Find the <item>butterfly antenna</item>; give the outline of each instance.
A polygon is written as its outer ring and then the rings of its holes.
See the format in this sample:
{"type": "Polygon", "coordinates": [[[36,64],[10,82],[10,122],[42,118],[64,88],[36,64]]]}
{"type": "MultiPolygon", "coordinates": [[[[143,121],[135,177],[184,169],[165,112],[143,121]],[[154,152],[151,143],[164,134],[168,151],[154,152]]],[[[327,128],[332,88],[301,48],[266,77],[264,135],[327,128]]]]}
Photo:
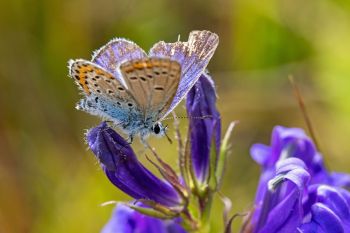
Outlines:
{"type": "Polygon", "coordinates": [[[306,109],[306,107],[300,90],[297,84],[294,80],[294,78],[291,74],[288,78],[293,88],[295,96],[297,100],[305,122],[310,135],[319,151],[321,151],[320,147],[315,134],[310,118],[306,109]]]}
{"type": "Polygon", "coordinates": [[[212,118],[212,115],[206,115],[202,116],[176,116],[165,118],[162,120],[177,119],[203,119],[212,118]]]}
{"type": "Polygon", "coordinates": [[[168,127],[168,125],[165,126],[164,134],[168,140],[171,145],[172,143],[172,142],[171,138],[167,135],[166,130],[168,127]]]}

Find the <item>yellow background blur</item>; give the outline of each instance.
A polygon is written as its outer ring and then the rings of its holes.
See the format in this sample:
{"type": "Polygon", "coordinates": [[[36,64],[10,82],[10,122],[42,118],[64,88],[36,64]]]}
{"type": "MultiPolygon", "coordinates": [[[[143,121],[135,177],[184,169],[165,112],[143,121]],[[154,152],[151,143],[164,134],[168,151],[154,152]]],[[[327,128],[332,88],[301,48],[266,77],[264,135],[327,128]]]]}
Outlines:
{"type": "MultiPolygon", "coordinates": [[[[209,66],[217,85],[220,98],[218,102],[225,129],[231,120],[240,120],[232,138],[232,153],[227,162],[227,168],[222,192],[233,200],[233,213],[242,212],[251,207],[260,169],[249,157],[249,147],[256,142],[268,143],[273,125],[305,127],[305,123],[298,108],[287,76],[292,73],[300,85],[329,169],[350,172],[350,2],[346,0],[320,0],[316,1],[286,0],[265,1],[253,0],[218,1],[188,0],[117,1],[109,0],[92,1],[74,0],[36,0],[0,0],[0,14],[0,233],[98,232],[108,219],[113,206],[101,207],[101,203],[111,200],[131,200],[107,180],[84,141],[84,130],[98,124],[99,119],[74,109],[79,97],[77,88],[67,75],[67,61],[71,58],[81,58],[90,59],[91,53],[114,37],[124,37],[133,40],[147,51],[155,42],[162,40],[173,42],[181,35],[182,40],[186,40],[189,32],[196,29],[208,29],[220,35],[220,44],[209,66]]],[[[176,146],[169,147],[166,139],[152,139],[151,142],[168,162],[176,166],[176,146]]],[[[213,233],[222,228],[221,215],[222,205],[217,197],[213,217],[213,233]]],[[[142,147],[135,143],[135,151],[143,151],[142,147]]],[[[241,220],[237,219],[233,225],[237,229],[241,220]]],[[[187,121],[182,119],[181,126],[185,129],[187,121]]]]}

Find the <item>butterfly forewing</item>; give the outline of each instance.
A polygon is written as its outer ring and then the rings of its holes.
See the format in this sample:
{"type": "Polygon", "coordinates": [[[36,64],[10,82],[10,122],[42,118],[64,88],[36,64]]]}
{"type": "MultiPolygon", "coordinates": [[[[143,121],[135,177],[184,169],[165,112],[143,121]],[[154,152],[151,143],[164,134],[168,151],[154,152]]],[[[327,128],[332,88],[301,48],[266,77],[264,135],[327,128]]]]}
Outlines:
{"type": "Polygon", "coordinates": [[[144,113],[144,117],[147,118],[151,115],[155,117],[157,121],[161,118],[169,107],[175,95],[180,80],[181,68],[178,62],[165,58],[145,58],[141,59],[135,59],[121,64],[120,69],[123,76],[128,87],[128,90],[134,98],[140,108],[144,113]]]}
{"type": "Polygon", "coordinates": [[[197,81],[203,73],[209,62],[214,53],[219,41],[218,36],[214,33],[207,31],[192,31],[189,36],[188,41],[184,42],[166,43],[162,41],[155,44],[151,49],[149,54],[152,56],[164,57],[165,56],[177,61],[181,64],[182,71],[180,83],[173,101],[164,116],[168,115],[181,101],[187,94],[197,81]]]}

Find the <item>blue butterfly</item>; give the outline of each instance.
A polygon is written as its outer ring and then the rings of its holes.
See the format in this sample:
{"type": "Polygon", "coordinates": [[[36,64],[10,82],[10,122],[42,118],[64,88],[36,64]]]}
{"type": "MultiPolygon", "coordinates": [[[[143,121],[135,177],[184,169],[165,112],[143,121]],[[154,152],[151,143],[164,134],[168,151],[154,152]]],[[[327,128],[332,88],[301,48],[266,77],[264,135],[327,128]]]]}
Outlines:
{"type": "Polygon", "coordinates": [[[217,34],[207,31],[192,31],[187,42],[166,43],[162,41],[155,44],[151,49],[148,55],[138,46],[134,43],[125,39],[117,38],[112,40],[94,53],[91,61],[80,59],[69,61],[69,75],[83,92],[84,97],[78,104],[76,108],[111,121],[128,135],[131,142],[135,135],[139,135],[142,141],[150,134],[161,136],[166,135],[166,127],[160,122],[180,103],[202,74],[214,53],[219,41],[217,34]]]}

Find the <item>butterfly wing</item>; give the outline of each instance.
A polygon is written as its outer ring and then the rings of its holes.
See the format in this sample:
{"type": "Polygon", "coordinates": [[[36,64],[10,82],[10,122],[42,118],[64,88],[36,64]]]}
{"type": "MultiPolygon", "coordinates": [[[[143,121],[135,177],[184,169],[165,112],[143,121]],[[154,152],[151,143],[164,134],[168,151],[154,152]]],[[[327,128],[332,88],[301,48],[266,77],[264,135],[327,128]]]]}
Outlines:
{"type": "Polygon", "coordinates": [[[137,114],[136,104],[133,97],[123,85],[109,72],[97,65],[86,60],[79,59],[69,61],[69,74],[75,81],[78,86],[83,92],[85,94],[86,98],[81,101],[78,107],[83,110],[88,112],[94,115],[98,115],[111,120],[119,122],[126,122],[130,118],[130,114],[137,114]]]}
{"type": "Polygon", "coordinates": [[[134,98],[141,110],[143,111],[145,120],[149,119],[158,120],[165,114],[172,102],[179,84],[181,72],[181,68],[179,63],[173,60],[166,58],[154,58],[135,59],[121,64],[120,70],[125,81],[128,87],[128,90],[134,98]]]}
{"type": "Polygon", "coordinates": [[[166,43],[162,41],[154,45],[149,52],[150,56],[165,57],[178,61],[181,65],[182,71],[180,83],[174,98],[169,108],[163,116],[163,118],[171,112],[182,100],[197,81],[202,73],[204,72],[206,67],[215,51],[219,41],[218,36],[214,33],[207,31],[191,31],[188,41],[184,42],[179,41],[174,43],[166,43]]]}
{"type": "Polygon", "coordinates": [[[123,84],[125,84],[118,70],[120,64],[126,61],[143,58],[147,56],[146,54],[138,45],[131,41],[121,38],[115,38],[99,49],[95,51],[92,57],[92,62],[99,65],[104,68],[112,74],[123,84]]]}

